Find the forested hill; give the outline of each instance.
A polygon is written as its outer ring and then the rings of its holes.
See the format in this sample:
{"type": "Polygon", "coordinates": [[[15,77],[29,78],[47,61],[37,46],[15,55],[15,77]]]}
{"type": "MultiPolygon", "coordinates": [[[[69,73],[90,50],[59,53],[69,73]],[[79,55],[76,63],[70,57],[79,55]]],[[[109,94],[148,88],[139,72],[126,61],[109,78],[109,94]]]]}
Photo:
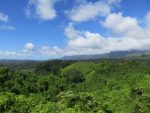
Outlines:
{"type": "Polygon", "coordinates": [[[34,62],[36,61],[25,63],[27,62],[21,63],[7,63],[0,66],[0,113],[150,113],[150,60],[119,59],[114,59],[114,60],[74,61],[64,61],[58,60],[39,62],[34,62]]]}

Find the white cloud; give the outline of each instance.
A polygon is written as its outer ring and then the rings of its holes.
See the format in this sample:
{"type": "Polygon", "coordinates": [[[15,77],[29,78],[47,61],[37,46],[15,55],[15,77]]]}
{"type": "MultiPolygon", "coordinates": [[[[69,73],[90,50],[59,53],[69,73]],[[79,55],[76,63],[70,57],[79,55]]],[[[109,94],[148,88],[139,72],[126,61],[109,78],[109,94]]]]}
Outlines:
{"type": "Polygon", "coordinates": [[[65,28],[65,33],[68,39],[67,47],[68,46],[70,48],[74,49],[89,48],[101,48],[101,47],[100,43],[103,42],[104,38],[104,36],[103,38],[100,34],[96,33],[92,33],[88,31],[80,31],[75,29],[72,23],[68,23],[70,24],[65,28]]]}
{"type": "Polygon", "coordinates": [[[68,23],[70,24],[66,27],[65,28],[65,33],[69,39],[74,39],[78,37],[78,36],[82,34],[80,31],[75,30],[73,26],[75,24],[72,23],[68,23]]]}
{"type": "Polygon", "coordinates": [[[125,17],[120,13],[119,14],[113,13],[111,14],[109,14],[105,20],[104,22],[101,22],[104,27],[105,27],[113,33],[121,36],[125,36],[138,39],[142,39],[149,38],[149,32],[145,30],[145,29],[140,26],[136,18],[130,17],[129,16],[125,17]]]}
{"type": "Polygon", "coordinates": [[[68,37],[68,48],[72,51],[76,51],[76,54],[99,54],[106,53],[112,51],[124,50],[135,49],[140,48],[140,45],[136,42],[138,41],[129,37],[117,37],[119,38],[113,37],[105,37],[98,33],[92,33],[88,31],[79,31],[74,28],[74,27],[69,24],[67,30],[72,29],[69,31],[73,31],[74,32],[69,34],[78,33],[73,35],[73,36],[77,36],[74,38],[72,38],[72,35],[70,35],[66,34],[68,37]],[[131,45],[128,45],[130,43],[131,45]],[[127,44],[128,46],[126,46],[127,44]]]}
{"type": "Polygon", "coordinates": [[[57,0],[29,0],[28,5],[26,7],[25,12],[28,17],[32,17],[41,19],[42,20],[50,20],[54,19],[57,15],[56,14],[56,10],[54,9],[54,5],[57,0]]]}
{"type": "Polygon", "coordinates": [[[102,37],[97,33],[92,33],[88,31],[86,31],[83,37],[79,35],[79,36],[75,38],[77,39],[69,40],[68,43],[68,47],[71,48],[99,48],[102,46],[100,44],[103,39],[103,37],[102,37]]]}
{"type": "Polygon", "coordinates": [[[17,29],[13,26],[7,25],[2,25],[4,26],[0,26],[0,30],[12,30],[12,31],[17,29]]]}
{"type": "Polygon", "coordinates": [[[99,1],[94,3],[90,2],[80,2],[82,3],[78,5],[80,6],[76,6],[72,9],[70,10],[72,11],[65,11],[66,13],[72,21],[79,22],[85,21],[93,19],[98,16],[105,16],[111,12],[111,8],[110,7],[106,2],[102,1],[99,1]]]}
{"type": "Polygon", "coordinates": [[[39,53],[43,56],[56,57],[61,56],[63,53],[63,49],[56,46],[52,47],[46,46],[44,46],[39,49],[39,53]]]}
{"type": "MultiPolygon", "coordinates": [[[[75,29],[72,23],[68,25],[65,29],[66,36],[68,37],[67,50],[72,51],[71,53],[74,54],[100,54],[109,52],[114,51],[133,50],[137,50],[150,49],[150,31],[141,26],[140,25],[137,19],[132,17],[127,16],[123,16],[123,14],[119,13],[118,14],[114,13],[110,13],[103,22],[101,22],[103,26],[111,32],[110,36],[107,37],[103,36],[99,33],[94,33],[87,31],[80,31],[75,29]]],[[[149,20],[149,17],[147,13],[147,19],[148,20],[149,20]]],[[[146,22],[148,23],[149,21],[146,22]]]]}
{"type": "Polygon", "coordinates": [[[7,22],[8,22],[9,17],[5,14],[4,15],[1,11],[0,13],[0,21],[7,22]]]}
{"type": "Polygon", "coordinates": [[[32,43],[26,43],[25,45],[25,49],[29,49],[30,50],[34,48],[34,44],[32,43]]]}

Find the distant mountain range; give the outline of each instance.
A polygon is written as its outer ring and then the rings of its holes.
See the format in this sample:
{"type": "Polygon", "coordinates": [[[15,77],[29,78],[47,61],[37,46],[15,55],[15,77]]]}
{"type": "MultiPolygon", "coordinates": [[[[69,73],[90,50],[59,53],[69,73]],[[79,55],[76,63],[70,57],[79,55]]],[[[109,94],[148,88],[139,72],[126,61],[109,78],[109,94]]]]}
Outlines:
{"type": "Polygon", "coordinates": [[[6,64],[4,63],[8,64],[6,63],[17,63],[15,64],[24,63],[32,63],[30,62],[35,63],[38,61],[34,60],[21,60],[9,59],[0,59],[0,63],[6,64]]]}
{"type": "MultiPolygon", "coordinates": [[[[106,59],[119,59],[123,58],[128,59],[149,59],[150,61],[150,50],[140,51],[133,50],[131,51],[115,51],[108,53],[104,54],[88,55],[79,55],[65,56],[61,58],[57,59],[49,59],[52,60],[91,60],[106,59]]],[[[38,60],[15,60],[11,59],[13,60],[5,59],[0,59],[0,64],[22,64],[26,63],[29,64],[31,63],[36,64],[43,61],[38,60]]]]}
{"type": "Polygon", "coordinates": [[[66,60],[88,60],[103,59],[116,59],[125,58],[129,58],[133,59],[131,58],[144,59],[149,59],[150,57],[150,51],[137,51],[133,50],[131,51],[114,51],[109,53],[96,55],[79,55],[69,56],[65,56],[61,59],[66,60]]]}

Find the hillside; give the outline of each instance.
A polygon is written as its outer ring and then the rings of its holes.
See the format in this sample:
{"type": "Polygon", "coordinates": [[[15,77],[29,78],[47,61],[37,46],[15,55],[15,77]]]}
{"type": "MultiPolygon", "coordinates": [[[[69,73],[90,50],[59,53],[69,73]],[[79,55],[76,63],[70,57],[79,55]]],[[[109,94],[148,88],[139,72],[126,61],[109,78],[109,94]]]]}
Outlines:
{"type": "Polygon", "coordinates": [[[113,60],[89,61],[61,61],[59,60],[42,62],[33,67],[34,71],[24,71],[23,67],[27,70],[29,69],[31,70],[32,65],[29,67],[23,66],[22,68],[23,71],[16,69],[21,67],[17,67],[15,70],[9,67],[0,67],[0,113],[17,113],[38,113],[36,112],[45,113],[149,113],[150,111],[150,63],[148,60],[147,62],[140,60],[130,60],[126,59],[122,60],[113,60]]]}

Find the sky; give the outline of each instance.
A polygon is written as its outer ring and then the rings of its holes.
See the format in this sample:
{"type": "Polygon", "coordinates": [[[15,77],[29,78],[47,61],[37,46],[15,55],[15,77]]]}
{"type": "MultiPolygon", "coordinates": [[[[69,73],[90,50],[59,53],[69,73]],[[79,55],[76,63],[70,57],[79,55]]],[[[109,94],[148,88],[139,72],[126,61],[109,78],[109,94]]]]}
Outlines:
{"type": "Polygon", "coordinates": [[[81,55],[86,55],[101,54],[108,53],[112,51],[144,50],[150,49],[150,0],[0,0],[0,59],[32,59],[41,60],[46,59],[61,58],[62,56],[81,55]]]}

